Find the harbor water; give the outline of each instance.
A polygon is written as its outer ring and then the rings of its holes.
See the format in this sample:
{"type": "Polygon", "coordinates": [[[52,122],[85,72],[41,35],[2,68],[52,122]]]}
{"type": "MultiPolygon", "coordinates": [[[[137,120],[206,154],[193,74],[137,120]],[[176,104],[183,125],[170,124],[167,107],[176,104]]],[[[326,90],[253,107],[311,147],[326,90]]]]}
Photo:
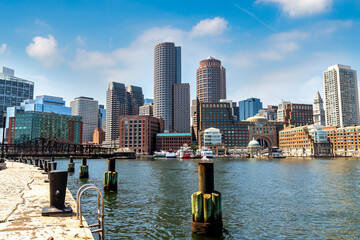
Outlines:
{"type": "MultiPolygon", "coordinates": [[[[257,159],[219,158],[214,160],[215,182],[215,190],[222,192],[223,210],[223,222],[228,234],[224,234],[224,239],[360,239],[360,159],[350,158],[294,158],[263,160],[257,159]]],[[[104,194],[106,238],[111,239],[203,239],[191,233],[191,195],[198,190],[198,164],[201,160],[181,160],[176,159],[140,160],[116,160],[116,170],[118,174],[118,192],[104,194]]],[[[80,160],[75,160],[75,173],[69,173],[68,187],[74,197],[79,187],[86,183],[92,183],[102,190],[107,163],[107,159],[88,159],[90,179],[79,179],[80,160]]],[[[87,192],[83,198],[83,214],[90,225],[96,222],[96,196],[94,192],[87,192]]],[[[58,169],[67,169],[68,159],[58,160],[58,169]]]]}

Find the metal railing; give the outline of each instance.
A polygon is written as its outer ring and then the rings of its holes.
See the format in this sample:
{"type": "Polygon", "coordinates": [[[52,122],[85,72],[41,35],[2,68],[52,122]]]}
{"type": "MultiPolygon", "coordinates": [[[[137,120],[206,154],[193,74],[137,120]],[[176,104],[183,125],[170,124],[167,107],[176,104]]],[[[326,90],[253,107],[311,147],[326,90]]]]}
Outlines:
{"type": "Polygon", "coordinates": [[[78,189],[76,200],[77,207],[77,211],[76,215],[78,220],[79,218],[80,222],[80,227],[83,227],[82,219],[81,202],[81,197],[85,191],[90,190],[95,190],[97,193],[97,215],[98,223],[93,224],[89,226],[91,230],[92,233],[98,233],[99,237],[99,239],[103,240],[105,239],[104,222],[104,209],[103,198],[102,194],[98,188],[95,185],[91,184],[85,184],[78,189]],[[93,230],[91,229],[94,227],[98,227],[97,229],[93,230]]]}

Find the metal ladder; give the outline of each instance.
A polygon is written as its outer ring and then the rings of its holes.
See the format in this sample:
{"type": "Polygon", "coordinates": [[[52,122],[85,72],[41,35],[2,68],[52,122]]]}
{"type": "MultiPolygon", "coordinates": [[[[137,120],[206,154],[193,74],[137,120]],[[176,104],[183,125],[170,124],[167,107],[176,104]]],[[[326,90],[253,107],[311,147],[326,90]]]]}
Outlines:
{"type": "Polygon", "coordinates": [[[104,209],[103,198],[102,194],[98,188],[95,185],[91,184],[85,184],[78,189],[76,200],[77,207],[77,211],[76,215],[78,220],[79,218],[80,222],[80,227],[84,227],[82,221],[81,197],[85,191],[90,190],[95,190],[97,193],[97,215],[98,223],[90,225],[89,226],[91,230],[92,233],[98,233],[99,237],[100,240],[104,240],[105,238],[104,223],[104,209]],[[98,229],[92,230],[93,227],[98,227],[98,229]]]}

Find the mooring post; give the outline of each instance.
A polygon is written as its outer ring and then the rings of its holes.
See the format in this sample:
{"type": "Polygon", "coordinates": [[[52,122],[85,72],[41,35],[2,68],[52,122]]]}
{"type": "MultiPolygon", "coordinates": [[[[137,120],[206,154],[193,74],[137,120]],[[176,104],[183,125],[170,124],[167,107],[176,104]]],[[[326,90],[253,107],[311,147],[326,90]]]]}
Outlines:
{"type": "Polygon", "coordinates": [[[43,170],[44,169],[43,164],[43,159],[39,159],[39,166],[38,170],[43,170]]]}
{"type": "Polygon", "coordinates": [[[64,216],[71,216],[72,214],[72,209],[70,206],[66,206],[65,204],[65,200],[67,183],[67,171],[59,170],[55,170],[50,172],[49,184],[50,196],[50,207],[46,207],[42,209],[42,216],[57,216],[55,215],[64,216]]]}
{"type": "Polygon", "coordinates": [[[87,164],[87,160],[86,158],[82,158],[82,164],[79,169],[79,178],[88,178],[89,176],[88,168],[87,164]]]}
{"type": "Polygon", "coordinates": [[[115,191],[117,191],[117,177],[118,175],[116,171],[115,170],[115,166],[116,160],[111,158],[112,159],[108,159],[108,171],[104,173],[104,190],[115,191]]]}
{"type": "Polygon", "coordinates": [[[41,174],[48,174],[48,164],[49,160],[43,160],[43,164],[44,172],[41,174]]]}
{"type": "Polygon", "coordinates": [[[199,181],[199,191],[195,193],[191,196],[192,206],[192,232],[201,235],[212,236],[216,237],[222,235],[223,224],[222,221],[222,209],[221,194],[214,190],[214,164],[211,162],[205,162],[203,163],[199,163],[198,167],[199,181]]]}
{"type": "Polygon", "coordinates": [[[50,178],[50,172],[56,170],[57,164],[56,162],[50,161],[51,162],[47,162],[48,174],[48,179],[45,179],[44,182],[48,183],[50,178]]]}
{"type": "Polygon", "coordinates": [[[68,168],[67,171],[70,172],[74,172],[74,166],[73,157],[70,157],[69,160],[68,168]]]}
{"type": "Polygon", "coordinates": [[[34,162],[34,166],[37,167],[39,166],[39,159],[35,159],[34,162]]]}

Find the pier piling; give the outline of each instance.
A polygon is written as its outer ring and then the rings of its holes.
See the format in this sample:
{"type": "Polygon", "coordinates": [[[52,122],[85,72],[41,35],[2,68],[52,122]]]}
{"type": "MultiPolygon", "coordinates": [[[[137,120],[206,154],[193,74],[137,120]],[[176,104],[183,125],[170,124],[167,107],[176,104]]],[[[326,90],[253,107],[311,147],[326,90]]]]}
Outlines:
{"type": "Polygon", "coordinates": [[[69,162],[67,170],[69,172],[74,172],[74,166],[73,157],[70,157],[69,160],[69,162]]]}
{"type": "Polygon", "coordinates": [[[103,185],[104,190],[113,191],[117,191],[117,173],[115,170],[115,166],[116,160],[114,159],[108,159],[108,171],[104,173],[104,187],[103,185]]]}
{"type": "Polygon", "coordinates": [[[65,200],[67,183],[67,171],[61,170],[55,170],[50,172],[50,179],[49,177],[50,182],[49,186],[50,194],[50,207],[46,207],[42,209],[42,216],[71,216],[72,214],[72,209],[70,206],[66,206],[65,204],[65,200]]]}
{"type": "Polygon", "coordinates": [[[82,164],[79,169],[79,178],[87,178],[89,177],[89,173],[87,164],[87,160],[86,158],[82,158],[82,164]]]}
{"type": "Polygon", "coordinates": [[[193,232],[199,235],[203,235],[217,237],[222,235],[223,222],[222,221],[222,209],[221,194],[214,190],[214,164],[211,162],[207,162],[205,163],[199,163],[198,167],[199,181],[199,191],[195,193],[191,196],[192,206],[192,232],[193,232]]]}

